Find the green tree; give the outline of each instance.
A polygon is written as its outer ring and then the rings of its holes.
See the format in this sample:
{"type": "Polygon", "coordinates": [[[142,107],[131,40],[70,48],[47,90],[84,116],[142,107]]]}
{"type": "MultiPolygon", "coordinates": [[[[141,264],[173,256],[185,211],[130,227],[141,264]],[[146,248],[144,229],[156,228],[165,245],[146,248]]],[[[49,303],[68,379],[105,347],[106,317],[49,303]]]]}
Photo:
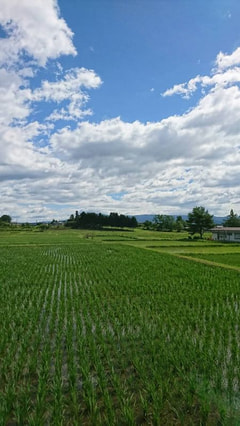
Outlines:
{"type": "Polygon", "coordinates": [[[188,214],[188,218],[187,222],[189,233],[193,235],[197,233],[201,234],[200,235],[200,238],[204,238],[203,237],[204,232],[208,230],[214,226],[213,217],[213,215],[209,215],[208,210],[205,210],[205,208],[201,206],[197,207],[197,206],[193,208],[192,212],[188,214]]]}
{"type": "Polygon", "coordinates": [[[41,232],[43,232],[49,228],[48,224],[46,223],[39,223],[37,226],[38,230],[41,232]]]}
{"type": "Polygon", "coordinates": [[[238,215],[234,213],[233,208],[232,210],[231,208],[230,213],[224,223],[224,226],[227,227],[239,227],[240,225],[240,219],[238,215]]]}
{"type": "Polygon", "coordinates": [[[4,214],[6,215],[2,215],[0,218],[0,222],[10,223],[8,224],[10,224],[12,220],[11,217],[11,216],[4,214]]]}
{"type": "Polygon", "coordinates": [[[87,213],[83,211],[80,215],[77,210],[75,216],[72,214],[68,220],[66,221],[65,226],[73,228],[86,229],[101,229],[106,226],[117,227],[127,227],[134,228],[138,226],[137,219],[133,216],[127,216],[113,212],[109,216],[99,213],[99,214],[92,212],[87,213]]]}
{"type": "Polygon", "coordinates": [[[143,223],[143,229],[148,230],[154,229],[153,228],[153,223],[151,221],[147,220],[143,223]]]}
{"type": "Polygon", "coordinates": [[[184,231],[184,229],[186,225],[185,221],[182,218],[182,216],[177,216],[175,223],[175,227],[177,231],[177,232],[181,232],[183,229],[184,231]]]}
{"type": "Polygon", "coordinates": [[[155,227],[156,230],[161,231],[171,231],[174,229],[175,223],[174,217],[169,215],[156,215],[153,220],[155,227]]]}

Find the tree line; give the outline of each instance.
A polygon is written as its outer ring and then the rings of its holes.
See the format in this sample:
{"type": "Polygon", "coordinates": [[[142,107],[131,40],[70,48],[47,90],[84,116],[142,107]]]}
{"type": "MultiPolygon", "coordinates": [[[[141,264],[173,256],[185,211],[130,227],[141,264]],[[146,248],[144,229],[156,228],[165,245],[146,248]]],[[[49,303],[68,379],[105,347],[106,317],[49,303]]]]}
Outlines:
{"type": "MultiPolygon", "coordinates": [[[[167,232],[178,231],[176,232],[186,231],[191,235],[199,234],[201,239],[203,237],[204,233],[215,226],[213,217],[203,206],[195,206],[189,214],[187,220],[185,220],[180,216],[175,217],[171,215],[155,215],[153,221],[146,220],[141,226],[146,230],[153,230],[167,232]]],[[[77,210],[75,214],[71,214],[70,218],[64,223],[53,220],[50,224],[45,223],[35,225],[37,228],[42,226],[41,230],[50,229],[57,226],[64,227],[64,226],[77,229],[102,229],[107,227],[116,228],[135,228],[139,225],[135,216],[128,216],[112,212],[108,215],[82,212],[79,214],[77,210]]],[[[240,227],[240,217],[231,209],[229,214],[221,226],[228,227],[240,227]]],[[[10,215],[5,214],[0,217],[0,227],[3,228],[16,226],[18,225],[12,223],[12,219],[10,215]]],[[[29,228],[34,225],[27,224],[29,228]]]]}
{"type": "MultiPolygon", "coordinates": [[[[152,222],[150,221],[145,221],[143,225],[144,229],[161,231],[166,232],[176,231],[180,232],[183,230],[188,231],[190,235],[200,234],[200,238],[202,238],[205,232],[209,230],[215,226],[213,216],[209,214],[208,210],[201,206],[197,206],[193,208],[192,212],[188,213],[188,220],[183,220],[182,216],[177,216],[176,219],[170,215],[155,215],[152,222]]],[[[227,219],[223,222],[222,227],[240,227],[240,217],[231,209],[227,219]]]]}
{"type": "Polygon", "coordinates": [[[137,227],[138,225],[137,219],[133,216],[128,216],[112,212],[108,215],[93,213],[87,213],[83,211],[79,214],[77,210],[74,216],[73,213],[67,221],[66,220],[65,226],[72,228],[85,229],[102,229],[103,227],[122,228],[124,227],[133,228],[137,227]]]}
{"type": "Polygon", "coordinates": [[[149,230],[153,230],[165,232],[177,231],[179,232],[185,229],[186,229],[187,224],[185,220],[183,220],[182,216],[178,216],[175,220],[174,216],[168,215],[155,215],[153,219],[153,221],[146,220],[143,224],[143,228],[149,230]]]}

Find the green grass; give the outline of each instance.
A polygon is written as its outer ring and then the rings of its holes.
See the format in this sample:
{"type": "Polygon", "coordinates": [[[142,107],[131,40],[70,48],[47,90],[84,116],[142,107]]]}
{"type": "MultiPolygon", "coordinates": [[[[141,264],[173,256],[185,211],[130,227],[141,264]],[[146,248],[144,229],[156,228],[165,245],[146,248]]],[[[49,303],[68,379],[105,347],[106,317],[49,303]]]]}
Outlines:
{"type": "Polygon", "coordinates": [[[191,257],[196,257],[201,259],[205,259],[216,263],[228,265],[235,266],[240,268],[240,250],[237,251],[239,252],[233,252],[221,254],[221,252],[212,254],[190,254],[191,257]]]}
{"type": "Polygon", "coordinates": [[[238,256],[239,245],[227,245],[204,241],[169,240],[167,235],[150,234],[140,230],[132,232],[90,232],[68,231],[1,233],[0,256],[0,414],[1,424],[112,425],[225,425],[237,425],[240,417],[239,401],[240,396],[239,345],[240,297],[239,272],[201,264],[176,257],[183,250],[192,255],[215,259],[226,256],[228,263],[238,256]],[[220,250],[220,255],[210,254],[209,250],[220,250]],[[142,249],[152,245],[156,248],[142,249]]]}
{"type": "Polygon", "coordinates": [[[13,245],[30,245],[63,244],[84,242],[84,236],[88,232],[83,233],[73,230],[66,230],[68,229],[59,231],[61,230],[48,231],[42,232],[33,230],[27,231],[0,231],[0,246],[13,245]]]}
{"type": "Polygon", "coordinates": [[[30,228],[30,230],[22,230],[19,227],[19,230],[9,231],[0,230],[0,245],[19,244],[38,244],[79,243],[79,240],[94,240],[95,242],[104,241],[116,241],[137,242],[144,245],[150,242],[163,241],[170,243],[187,239],[188,235],[187,233],[167,232],[145,231],[141,229],[119,229],[119,231],[103,230],[104,231],[88,230],[75,230],[71,229],[57,230],[50,230],[42,232],[30,228]]]}

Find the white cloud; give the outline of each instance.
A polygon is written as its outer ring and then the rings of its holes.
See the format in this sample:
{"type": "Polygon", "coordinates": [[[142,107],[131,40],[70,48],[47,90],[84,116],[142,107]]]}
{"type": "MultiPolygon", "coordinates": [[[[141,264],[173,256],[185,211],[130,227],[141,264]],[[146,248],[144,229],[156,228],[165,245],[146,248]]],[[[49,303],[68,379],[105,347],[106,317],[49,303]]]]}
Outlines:
{"type": "Polygon", "coordinates": [[[220,71],[222,71],[233,66],[240,65],[240,47],[238,47],[233,53],[229,55],[222,52],[221,52],[217,55],[216,62],[217,69],[220,71]]]}
{"type": "Polygon", "coordinates": [[[166,213],[187,213],[194,205],[205,204],[211,213],[227,214],[229,210],[229,203],[236,202],[240,194],[239,179],[240,165],[238,136],[240,129],[239,123],[240,105],[240,90],[237,86],[227,88],[218,86],[202,98],[197,106],[182,116],[173,116],[156,123],[125,122],[118,118],[97,123],[81,122],[75,130],[66,127],[52,134],[49,147],[45,151],[37,148],[31,143],[31,139],[39,132],[45,130],[40,128],[38,123],[23,129],[10,129],[14,133],[5,135],[5,144],[6,150],[4,159],[2,179],[14,179],[14,191],[4,198],[5,203],[18,197],[27,205],[34,202],[35,206],[54,204],[60,206],[69,205],[57,214],[50,208],[42,211],[46,217],[64,218],[76,209],[101,211],[106,213],[113,210],[125,213],[161,212],[166,213]],[[106,194],[127,191],[122,200],[114,200],[106,194]],[[11,168],[7,165],[13,166],[14,173],[9,175],[11,168]]]}
{"type": "Polygon", "coordinates": [[[171,116],[158,122],[125,122],[118,117],[97,123],[86,121],[79,122],[92,112],[87,106],[89,90],[99,88],[102,82],[94,70],[76,67],[66,71],[60,63],[56,62],[55,80],[46,79],[36,86],[36,73],[39,67],[46,66],[48,59],[54,59],[63,54],[76,54],[72,39],[73,34],[59,14],[56,2],[48,0],[23,1],[4,1],[0,14],[0,21],[7,32],[7,37],[0,40],[0,93],[1,97],[0,112],[0,134],[1,154],[0,158],[1,210],[7,213],[18,212],[18,220],[63,219],[76,209],[101,211],[107,213],[114,210],[125,213],[188,213],[195,205],[204,204],[211,213],[228,214],[229,206],[238,202],[240,195],[239,175],[240,171],[240,126],[239,122],[240,108],[240,49],[229,55],[219,54],[216,61],[216,68],[208,75],[199,75],[182,84],[177,84],[163,93],[164,97],[178,93],[187,98],[199,88],[203,90],[199,102],[182,116],[171,116]],[[67,125],[56,130],[51,122],[61,119],[78,121],[74,130],[67,125]],[[47,104],[47,113],[38,120],[33,114],[47,104]],[[124,197],[115,200],[108,194],[124,193],[124,197]],[[28,56],[27,62],[23,61],[22,53],[28,56]]]}
{"type": "Polygon", "coordinates": [[[24,85],[24,81],[21,76],[14,71],[8,71],[2,68],[0,71],[0,95],[1,99],[0,106],[0,123],[4,123],[4,125],[10,124],[14,119],[23,120],[29,115],[30,111],[30,106],[27,100],[29,96],[29,90],[23,87],[23,89],[19,90],[19,86],[24,85]]]}
{"type": "Polygon", "coordinates": [[[43,81],[41,87],[36,89],[32,94],[31,99],[34,101],[39,101],[54,102],[58,104],[64,101],[68,101],[68,106],[59,110],[55,109],[47,119],[55,121],[61,119],[69,120],[74,119],[80,119],[87,115],[91,115],[91,110],[82,110],[89,99],[89,95],[82,89],[90,89],[99,87],[102,82],[99,76],[94,71],[83,68],[75,68],[67,71],[63,79],[53,82],[47,81],[43,81]]]}
{"type": "Polygon", "coordinates": [[[237,48],[232,54],[228,55],[221,52],[217,56],[215,63],[216,67],[212,69],[211,76],[206,75],[204,76],[198,75],[187,82],[176,84],[171,88],[166,90],[162,94],[163,97],[170,96],[177,94],[182,96],[187,99],[200,87],[204,89],[208,87],[219,86],[227,86],[238,83],[240,82],[240,48],[237,48]]]}
{"type": "Polygon", "coordinates": [[[43,99],[47,101],[53,101],[58,103],[64,100],[69,98],[75,94],[79,94],[83,96],[84,94],[81,93],[81,87],[84,87],[88,89],[92,88],[96,88],[100,86],[101,82],[100,76],[99,78],[94,71],[83,68],[74,68],[66,72],[64,78],[60,80],[53,82],[47,81],[43,81],[41,87],[35,90],[33,93],[32,99],[38,101],[43,99]]]}
{"type": "Polygon", "coordinates": [[[171,88],[162,93],[162,97],[171,96],[177,94],[181,95],[187,99],[197,90],[199,86],[204,89],[208,87],[218,86],[222,86],[222,87],[231,85],[240,82],[240,67],[235,67],[221,73],[218,72],[212,76],[202,76],[198,75],[187,82],[175,85],[171,88]]]}
{"type": "MultiPolygon", "coordinates": [[[[54,59],[64,54],[76,55],[76,50],[72,43],[73,34],[64,20],[60,16],[56,0],[21,0],[21,3],[17,0],[2,0],[0,11],[0,23],[6,32],[6,38],[0,38],[0,93],[1,97],[0,114],[0,119],[5,125],[17,120],[23,124],[33,110],[32,101],[59,102],[67,99],[69,103],[66,110],[62,108],[62,112],[54,111],[55,119],[57,115],[64,115],[68,118],[80,118],[91,112],[87,109],[84,113],[81,109],[88,100],[88,96],[81,88],[89,89],[97,87],[101,80],[93,71],[82,68],[77,68],[67,71],[63,79],[56,82],[44,81],[41,87],[31,92],[30,83],[37,71],[37,66],[45,66],[48,59],[54,59]]],[[[57,61],[56,65],[59,73],[63,74],[62,67],[57,61]]]]}
{"type": "Polygon", "coordinates": [[[26,53],[29,57],[34,59],[40,66],[45,66],[48,59],[55,59],[64,54],[76,55],[76,50],[73,45],[72,40],[73,34],[62,17],[59,16],[59,9],[55,0],[2,0],[0,11],[0,23],[6,32],[8,37],[0,39],[0,65],[5,63],[12,64],[17,61],[22,53],[26,53]]]}
{"type": "Polygon", "coordinates": [[[72,41],[72,32],[67,26],[64,20],[60,18],[56,2],[51,0],[35,0],[35,2],[24,0],[20,1],[2,1],[0,13],[0,22],[6,32],[6,38],[0,39],[0,93],[1,97],[0,112],[0,143],[1,147],[0,166],[1,196],[1,209],[8,211],[12,207],[19,212],[18,217],[27,220],[25,207],[35,204],[35,208],[28,211],[32,220],[41,210],[43,217],[52,214],[52,210],[44,206],[45,203],[68,201],[75,202],[76,190],[71,192],[69,182],[82,178],[87,179],[88,174],[85,170],[81,172],[81,176],[69,166],[67,162],[63,162],[49,151],[47,144],[49,135],[55,129],[49,120],[66,119],[81,119],[92,111],[84,107],[89,99],[88,90],[99,87],[102,82],[99,76],[92,70],[76,67],[65,71],[60,63],[56,61],[55,81],[44,80],[36,86],[35,78],[39,67],[46,65],[48,59],[54,59],[63,54],[76,54],[72,41]],[[44,104],[48,106],[46,111],[53,110],[47,121],[34,119],[44,104]]]}
{"type": "MultiPolygon", "coordinates": [[[[240,158],[240,146],[239,139],[235,137],[240,133],[239,119],[240,109],[240,91],[237,85],[228,87],[224,84],[215,84],[211,91],[203,97],[195,108],[181,116],[173,116],[156,123],[148,123],[144,124],[140,122],[127,123],[118,118],[97,123],[82,122],[74,131],[66,127],[53,135],[50,140],[53,154],[69,164],[76,170],[91,170],[98,179],[98,187],[105,186],[107,193],[119,192],[119,185],[122,191],[128,191],[122,200],[118,200],[116,206],[134,213],[156,211],[160,209],[165,212],[188,212],[194,205],[206,202],[209,209],[218,214],[227,214],[229,203],[240,195],[240,187],[238,182],[240,158]]],[[[101,201],[95,203],[106,208],[107,204],[103,197],[101,201]]],[[[90,184],[88,188],[89,200],[93,199],[91,193],[93,189],[90,184]]],[[[94,183],[92,176],[89,181],[94,183]]]]}
{"type": "Polygon", "coordinates": [[[79,161],[94,165],[101,164],[108,174],[112,168],[119,167],[119,173],[122,168],[130,172],[136,169],[143,163],[146,168],[149,162],[151,170],[155,161],[159,165],[171,160],[190,161],[198,163],[200,159],[209,162],[224,155],[231,155],[233,148],[237,150],[239,142],[233,138],[240,129],[239,123],[240,103],[240,92],[237,86],[225,89],[220,87],[212,91],[202,99],[196,107],[182,116],[168,118],[156,123],[148,123],[144,124],[140,122],[127,123],[118,118],[103,121],[98,124],[96,123],[83,122],[73,131],[68,128],[63,129],[52,136],[50,142],[54,152],[66,161],[79,161]]]}
{"type": "Polygon", "coordinates": [[[190,80],[186,83],[177,84],[172,87],[173,88],[168,89],[164,92],[162,94],[163,97],[170,96],[177,94],[183,95],[183,97],[188,98],[189,98],[192,93],[196,91],[198,82],[199,83],[202,82],[202,77],[198,75],[194,78],[190,80]]]}

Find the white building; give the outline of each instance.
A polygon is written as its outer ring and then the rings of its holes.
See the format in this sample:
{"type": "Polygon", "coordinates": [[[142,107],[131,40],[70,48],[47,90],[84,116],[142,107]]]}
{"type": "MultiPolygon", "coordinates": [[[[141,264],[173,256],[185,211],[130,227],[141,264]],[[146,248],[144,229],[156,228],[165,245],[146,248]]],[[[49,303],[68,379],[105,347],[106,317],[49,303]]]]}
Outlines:
{"type": "Polygon", "coordinates": [[[240,242],[240,227],[228,227],[218,226],[212,229],[211,228],[212,234],[212,239],[216,241],[225,241],[240,242]]]}

